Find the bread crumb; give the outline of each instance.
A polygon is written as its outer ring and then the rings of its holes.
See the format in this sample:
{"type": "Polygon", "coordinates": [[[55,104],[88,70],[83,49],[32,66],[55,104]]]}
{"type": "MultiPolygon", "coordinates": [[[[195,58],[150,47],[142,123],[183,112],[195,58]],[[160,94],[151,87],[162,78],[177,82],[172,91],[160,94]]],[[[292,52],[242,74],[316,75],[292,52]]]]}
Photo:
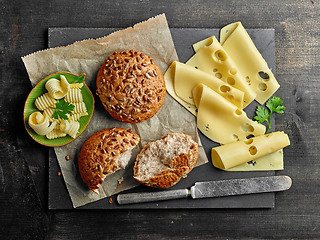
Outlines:
{"type": "Polygon", "coordinates": [[[122,176],[118,181],[118,185],[121,185],[124,180],[124,178],[122,176]]]}

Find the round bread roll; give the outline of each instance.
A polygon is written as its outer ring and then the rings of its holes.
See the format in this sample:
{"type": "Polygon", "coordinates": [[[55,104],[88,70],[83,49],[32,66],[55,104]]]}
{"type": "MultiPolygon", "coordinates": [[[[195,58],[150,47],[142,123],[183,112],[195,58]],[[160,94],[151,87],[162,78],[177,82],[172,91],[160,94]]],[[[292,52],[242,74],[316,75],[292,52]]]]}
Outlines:
{"type": "Polygon", "coordinates": [[[137,145],[140,140],[139,136],[133,133],[130,129],[126,130],[121,128],[113,128],[109,129],[105,129],[95,133],[88,138],[83,145],[79,153],[78,164],[80,174],[83,180],[93,192],[98,193],[99,184],[103,182],[106,176],[120,169],[124,169],[127,165],[131,156],[131,150],[137,145]]]}
{"type": "Polygon", "coordinates": [[[194,168],[198,157],[198,144],[192,140],[191,136],[181,133],[169,133],[157,141],[148,143],[137,156],[134,167],[134,178],[139,182],[147,186],[162,188],[167,188],[172,186],[179,182],[182,177],[186,177],[189,172],[194,168]]]}
{"type": "Polygon", "coordinates": [[[96,82],[97,88],[96,92],[105,108],[113,118],[123,122],[134,123],[138,123],[147,120],[156,114],[162,105],[165,98],[166,90],[163,74],[152,58],[141,52],[131,50],[127,51],[117,52],[108,57],[101,66],[98,73],[96,82]]]}

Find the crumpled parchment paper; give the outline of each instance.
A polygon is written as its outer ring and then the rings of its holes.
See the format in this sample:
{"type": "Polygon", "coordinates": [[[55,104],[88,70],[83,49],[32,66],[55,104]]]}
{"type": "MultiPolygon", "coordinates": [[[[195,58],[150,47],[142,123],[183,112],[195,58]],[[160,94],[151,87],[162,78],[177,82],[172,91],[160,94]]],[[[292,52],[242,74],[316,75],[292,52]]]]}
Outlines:
{"type": "MultiPolygon", "coordinates": [[[[112,118],[103,107],[99,99],[95,95],[95,110],[91,121],[86,130],[77,138],[72,142],[64,146],[54,148],[59,164],[65,182],[74,207],[78,207],[86,204],[131,188],[140,185],[133,178],[133,172],[132,168],[136,156],[144,145],[148,142],[158,140],[164,135],[170,132],[183,132],[192,136],[194,140],[199,142],[199,157],[197,162],[197,166],[204,164],[208,161],[203,148],[201,145],[197,132],[196,118],[186,110],[168,94],[167,95],[163,105],[158,113],[150,119],[144,122],[137,124],[131,124],[120,122],[112,118]],[[94,133],[103,129],[113,127],[119,127],[127,129],[131,129],[141,137],[141,141],[138,146],[134,150],[128,167],[106,177],[99,190],[99,195],[89,190],[82,181],[78,171],[77,161],[79,152],[85,140],[94,133]],[[69,155],[71,160],[67,161],[64,157],[69,155]]],[[[161,14],[144,22],[139,23],[129,28],[115,32],[107,36],[97,39],[91,39],[80,41],[64,47],[58,47],[45,50],[30,54],[22,58],[33,86],[37,84],[40,80],[55,72],[66,71],[76,74],[86,73],[86,83],[94,95],[96,90],[95,82],[97,73],[101,65],[106,58],[114,52],[118,51],[134,49],[145,53],[153,58],[162,71],[164,73],[173,61],[179,60],[178,58],[165,15],[161,14]]]]}

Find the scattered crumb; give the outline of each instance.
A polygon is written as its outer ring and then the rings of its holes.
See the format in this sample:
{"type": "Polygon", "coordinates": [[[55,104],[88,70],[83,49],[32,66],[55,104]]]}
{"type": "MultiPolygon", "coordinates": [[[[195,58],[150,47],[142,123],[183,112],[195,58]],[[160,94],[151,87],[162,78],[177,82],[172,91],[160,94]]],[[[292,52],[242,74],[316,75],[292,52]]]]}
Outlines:
{"type": "Polygon", "coordinates": [[[109,202],[108,200],[109,204],[111,204],[113,203],[113,199],[111,198],[109,198],[109,202]]]}
{"type": "Polygon", "coordinates": [[[58,173],[58,176],[62,175],[61,174],[60,170],[58,173]]]}
{"type": "Polygon", "coordinates": [[[118,181],[118,185],[121,185],[124,180],[124,178],[122,176],[118,181]]]}
{"type": "Polygon", "coordinates": [[[66,160],[70,160],[70,156],[68,155],[66,156],[65,157],[66,160]]]}

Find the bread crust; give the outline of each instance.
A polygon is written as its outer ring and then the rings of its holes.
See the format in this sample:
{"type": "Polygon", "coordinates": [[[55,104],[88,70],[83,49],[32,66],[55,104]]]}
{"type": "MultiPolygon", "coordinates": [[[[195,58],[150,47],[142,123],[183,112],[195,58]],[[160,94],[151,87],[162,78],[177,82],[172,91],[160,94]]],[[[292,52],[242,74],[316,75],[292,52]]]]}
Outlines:
{"type": "MultiPolygon", "coordinates": [[[[135,162],[134,169],[134,178],[139,182],[145,185],[150,187],[163,188],[167,188],[172,186],[176,184],[191,171],[194,167],[198,158],[198,144],[192,140],[191,136],[181,133],[169,133],[156,142],[150,142],[147,144],[145,146],[138,155],[135,162]],[[165,166],[163,170],[158,172],[157,174],[151,177],[146,179],[142,179],[140,175],[141,171],[142,164],[147,164],[142,159],[146,153],[150,148],[155,148],[155,144],[159,141],[163,141],[167,138],[173,137],[180,134],[180,141],[188,145],[187,150],[172,158],[170,160],[162,164],[165,166]]],[[[154,152],[163,151],[167,151],[172,145],[168,144],[166,149],[158,149],[154,152]]],[[[161,160],[161,152],[159,157],[157,153],[156,152],[153,157],[157,157],[161,160]]]]}
{"type": "Polygon", "coordinates": [[[137,145],[140,140],[139,136],[133,133],[131,129],[127,130],[120,128],[111,128],[109,129],[105,129],[95,133],[88,138],[83,145],[80,151],[78,161],[78,165],[80,174],[84,182],[90,189],[94,191],[99,188],[99,184],[101,184],[106,176],[120,169],[118,162],[119,157],[132,149],[137,145]]]}
{"type": "Polygon", "coordinates": [[[147,120],[156,114],[161,107],[164,101],[166,92],[165,81],[161,71],[152,58],[141,52],[132,50],[129,51],[115,52],[104,61],[99,70],[96,81],[97,89],[96,93],[99,97],[104,107],[112,117],[122,122],[137,123],[147,120]]]}

